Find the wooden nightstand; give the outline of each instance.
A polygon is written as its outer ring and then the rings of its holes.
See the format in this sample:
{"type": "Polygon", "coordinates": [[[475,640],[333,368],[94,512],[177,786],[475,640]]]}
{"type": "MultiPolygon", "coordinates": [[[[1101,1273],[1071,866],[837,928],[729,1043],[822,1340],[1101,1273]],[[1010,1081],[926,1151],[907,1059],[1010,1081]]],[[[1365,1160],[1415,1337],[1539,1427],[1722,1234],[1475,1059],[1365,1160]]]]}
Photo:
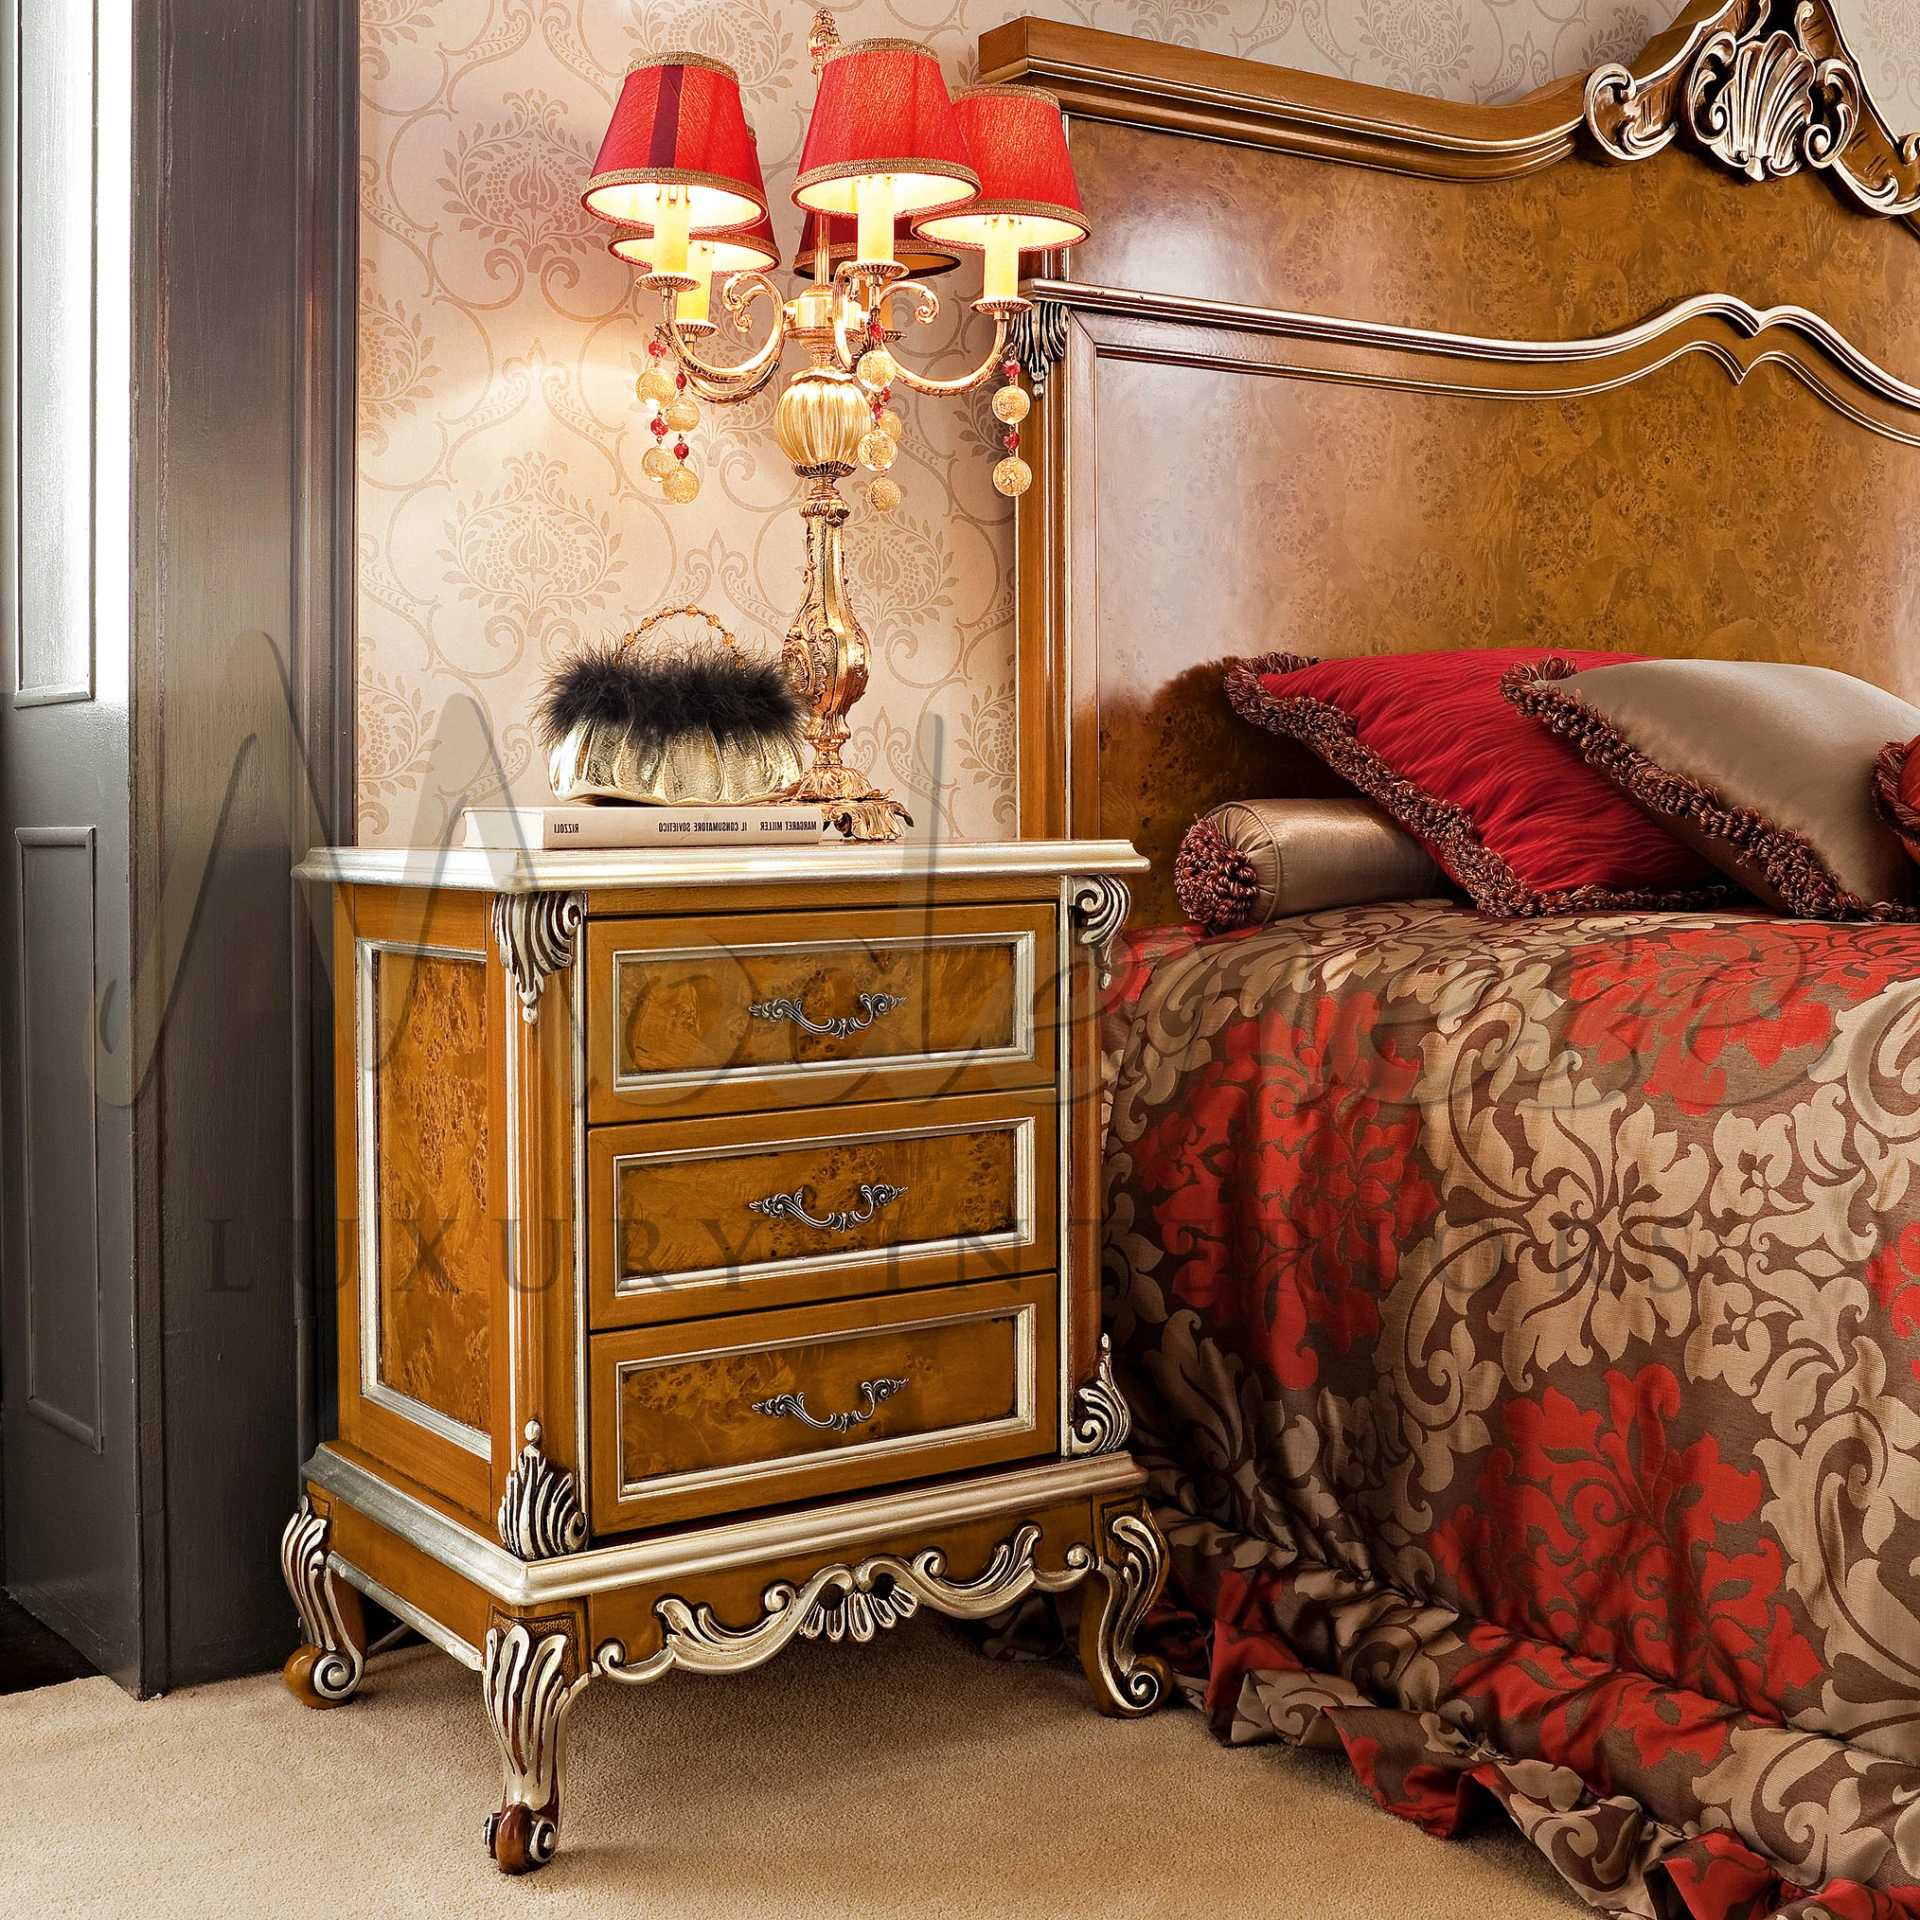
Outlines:
{"type": "Polygon", "coordinates": [[[313,854],[299,876],[335,885],[340,1272],[340,1435],[311,1458],[282,1559],[307,1635],[285,1677],[309,1706],[345,1702],[364,1673],[363,1593],[476,1670],[504,1764],[504,1802],[486,1829],[498,1864],[523,1872],[551,1858],[558,1836],[564,1719],[587,1681],[748,1669],[799,1636],[866,1639],[926,1607],[969,1619],[1094,1578],[1080,1643],[1098,1705],[1123,1716],[1152,1710],[1168,1678],[1132,1641],[1165,1571],[1099,1326],[1098,972],[1141,860],[1123,843],[1013,843],[980,847],[526,855],[345,850],[313,854]]]}

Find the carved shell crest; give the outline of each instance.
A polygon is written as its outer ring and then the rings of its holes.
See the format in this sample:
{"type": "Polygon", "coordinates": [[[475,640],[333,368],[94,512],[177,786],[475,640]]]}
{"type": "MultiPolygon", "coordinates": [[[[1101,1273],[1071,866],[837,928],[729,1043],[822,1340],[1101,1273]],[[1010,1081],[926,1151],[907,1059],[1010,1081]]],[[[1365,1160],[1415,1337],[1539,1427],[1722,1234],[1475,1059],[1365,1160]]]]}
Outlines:
{"type": "Polygon", "coordinates": [[[1741,43],[1729,32],[1708,39],[1687,81],[1686,106],[1692,134],[1720,160],[1756,181],[1789,176],[1804,167],[1823,169],[1847,146],[1860,119],[1861,101],[1856,75],[1844,60],[1814,61],[1788,32],[1777,32],[1741,43]]]}

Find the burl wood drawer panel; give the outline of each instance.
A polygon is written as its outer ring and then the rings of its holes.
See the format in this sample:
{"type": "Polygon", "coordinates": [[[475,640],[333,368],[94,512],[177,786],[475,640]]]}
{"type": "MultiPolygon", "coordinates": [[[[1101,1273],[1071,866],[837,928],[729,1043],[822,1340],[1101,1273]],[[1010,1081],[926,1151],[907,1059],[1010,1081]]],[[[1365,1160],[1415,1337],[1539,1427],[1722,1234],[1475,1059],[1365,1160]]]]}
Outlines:
{"type": "Polygon", "coordinates": [[[595,1328],[662,1322],[1028,1271],[1058,1263],[1052,1238],[1057,1182],[1055,1115],[1047,1100],[988,1094],[594,1130],[588,1136],[590,1318],[595,1328]]]}
{"type": "Polygon", "coordinates": [[[1044,1275],[594,1336],[590,1350],[592,1524],[605,1533],[1019,1459],[1055,1449],[1057,1393],[1056,1280],[1044,1275]]]}
{"type": "Polygon", "coordinates": [[[753,1111],[794,1104],[1051,1083],[1055,1075],[1053,910],[1030,903],[1005,906],[592,921],[587,934],[589,1118],[602,1123],[675,1111],[753,1111]]]}

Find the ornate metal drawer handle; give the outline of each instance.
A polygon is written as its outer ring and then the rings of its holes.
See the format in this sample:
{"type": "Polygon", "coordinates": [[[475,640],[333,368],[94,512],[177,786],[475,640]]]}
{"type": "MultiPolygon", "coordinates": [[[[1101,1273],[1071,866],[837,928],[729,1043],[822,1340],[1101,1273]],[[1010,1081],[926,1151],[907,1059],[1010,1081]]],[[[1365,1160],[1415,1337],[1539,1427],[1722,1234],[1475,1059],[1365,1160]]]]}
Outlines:
{"type": "Polygon", "coordinates": [[[822,1023],[810,1019],[799,1001],[788,997],[752,1004],[748,1010],[751,1017],[768,1021],[787,1021],[809,1035],[845,1038],[864,1030],[905,1004],[905,997],[886,992],[858,994],[859,1014],[832,1018],[822,1023]]]}
{"type": "Polygon", "coordinates": [[[813,1430],[842,1434],[872,1418],[879,1405],[904,1389],[909,1384],[905,1378],[883,1378],[859,1383],[864,1404],[862,1408],[837,1413],[824,1419],[816,1418],[806,1407],[803,1393],[785,1393],[752,1404],[754,1411],[778,1419],[794,1417],[813,1430]]]}
{"type": "Polygon", "coordinates": [[[871,1222],[878,1212],[903,1196],[907,1189],[883,1183],[861,1184],[858,1190],[860,1202],[859,1210],[836,1210],[816,1218],[809,1210],[812,1188],[804,1186],[790,1193],[778,1193],[746,1202],[750,1210],[770,1218],[788,1218],[813,1229],[830,1232],[847,1232],[871,1222]]]}

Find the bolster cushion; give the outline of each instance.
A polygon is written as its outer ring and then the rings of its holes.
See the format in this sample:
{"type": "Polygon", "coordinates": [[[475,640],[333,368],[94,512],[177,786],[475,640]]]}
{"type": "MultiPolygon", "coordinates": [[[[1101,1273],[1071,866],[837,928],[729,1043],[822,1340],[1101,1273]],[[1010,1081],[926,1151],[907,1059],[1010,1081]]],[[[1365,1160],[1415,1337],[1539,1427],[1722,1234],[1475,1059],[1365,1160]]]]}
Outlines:
{"type": "Polygon", "coordinates": [[[1446,894],[1446,877],[1419,842],[1396,826],[1380,807],[1365,799],[1254,799],[1222,805],[1197,821],[1186,836],[1175,864],[1175,887],[1184,913],[1211,934],[1264,923],[1283,915],[1446,894]]]}

